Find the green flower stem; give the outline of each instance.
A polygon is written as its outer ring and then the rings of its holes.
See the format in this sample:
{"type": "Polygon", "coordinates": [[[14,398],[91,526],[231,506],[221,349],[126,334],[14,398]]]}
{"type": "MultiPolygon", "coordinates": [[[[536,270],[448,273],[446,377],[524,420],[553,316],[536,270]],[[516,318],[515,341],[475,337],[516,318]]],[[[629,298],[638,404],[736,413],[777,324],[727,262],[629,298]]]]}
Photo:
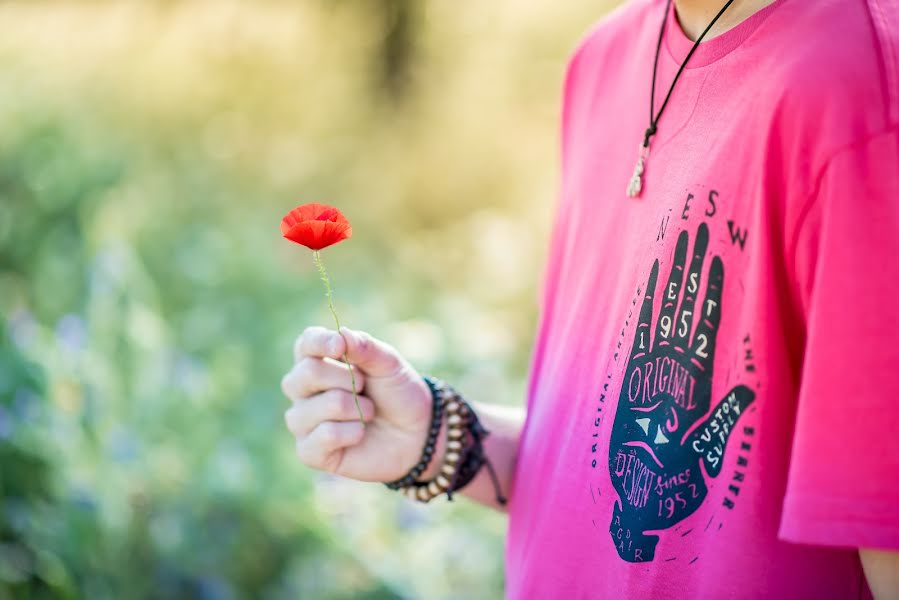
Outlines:
{"type": "MultiPolygon", "coordinates": [[[[333,317],[339,334],[343,337],[343,335],[340,331],[341,325],[336,311],[333,304],[332,291],[330,280],[323,262],[319,250],[314,250],[313,255],[314,261],[319,273],[321,279],[325,286],[328,306],[333,317]]],[[[350,375],[353,396],[357,410],[359,414],[360,422],[365,426],[364,418],[358,400],[358,395],[356,385],[355,374],[345,352],[342,359],[346,365],[350,375]]]]}

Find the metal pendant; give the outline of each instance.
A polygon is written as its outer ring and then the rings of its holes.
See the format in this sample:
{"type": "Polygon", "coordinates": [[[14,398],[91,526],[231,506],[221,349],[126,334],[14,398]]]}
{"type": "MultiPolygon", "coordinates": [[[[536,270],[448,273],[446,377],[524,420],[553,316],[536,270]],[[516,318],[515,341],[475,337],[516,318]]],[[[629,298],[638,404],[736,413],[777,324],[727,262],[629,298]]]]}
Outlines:
{"type": "Polygon", "coordinates": [[[637,161],[631,178],[628,185],[627,192],[628,197],[635,198],[639,196],[642,190],[643,176],[646,159],[648,158],[649,146],[641,144],[639,147],[639,152],[637,161]]]}

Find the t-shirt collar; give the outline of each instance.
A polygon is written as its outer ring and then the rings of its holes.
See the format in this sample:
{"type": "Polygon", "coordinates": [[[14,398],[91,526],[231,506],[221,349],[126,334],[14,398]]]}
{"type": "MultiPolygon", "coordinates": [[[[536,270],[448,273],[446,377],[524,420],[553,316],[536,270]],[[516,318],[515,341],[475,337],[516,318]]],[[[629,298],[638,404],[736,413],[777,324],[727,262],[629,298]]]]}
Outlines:
{"type": "MultiPolygon", "coordinates": [[[[701,67],[712,63],[723,57],[735,49],[747,39],[776,8],[786,0],[775,0],[735,26],[721,34],[709,39],[704,40],[699,46],[687,65],[686,69],[701,67]]],[[[665,45],[668,54],[678,65],[682,62],[692,47],[695,41],[689,39],[682,29],[676,17],[674,2],[672,1],[666,18],[665,45]]]]}

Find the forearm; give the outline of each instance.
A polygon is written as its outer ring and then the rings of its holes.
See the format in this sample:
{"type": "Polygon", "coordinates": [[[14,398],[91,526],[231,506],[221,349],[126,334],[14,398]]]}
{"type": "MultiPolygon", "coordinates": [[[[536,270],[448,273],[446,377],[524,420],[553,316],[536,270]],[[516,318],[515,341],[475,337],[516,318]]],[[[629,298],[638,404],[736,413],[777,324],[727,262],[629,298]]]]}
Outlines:
{"type": "Polygon", "coordinates": [[[862,564],[870,589],[875,600],[893,600],[899,597],[899,552],[870,549],[860,549],[859,552],[862,564]]]}
{"type": "MultiPolygon", "coordinates": [[[[489,433],[484,442],[485,453],[496,473],[502,495],[509,498],[513,473],[517,456],[519,441],[525,418],[524,408],[470,402],[481,423],[489,433]]],[[[477,502],[504,512],[506,508],[498,503],[495,489],[486,465],[479,470],[475,478],[458,493],[477,502]]],[[[431,468],[421,479],[428,479],[436,474],[444,456],[446,444],[445,431],[445,421],[439,438],[431,468]]]]}

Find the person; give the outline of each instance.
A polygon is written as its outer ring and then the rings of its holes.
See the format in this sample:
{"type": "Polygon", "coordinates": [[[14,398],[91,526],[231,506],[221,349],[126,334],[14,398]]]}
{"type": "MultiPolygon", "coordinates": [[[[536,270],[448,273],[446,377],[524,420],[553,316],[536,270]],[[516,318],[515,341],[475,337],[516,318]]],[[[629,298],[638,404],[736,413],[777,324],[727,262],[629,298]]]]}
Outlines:
{"type": "Polygon", "coordinates": [[[488,435],[437,436],[431,461],[419,461],[432,424],[433,389],[391,346],[360,331],[311,327],[296,342],[296,364],[281,383],[292,404],[285,417],[302,463],[361,481],[392,482],[422,464],[409,495],[432,496],[423,484],[461,465],[456,440],[494,469],[503,495],[496,493],[488,468],[478,468],[463,486],[438,486],[509,513],[505,594],[511,598],[899,598],[899,303],[899,34],[899,5],[893,0],[632,0],[615,9],[583,38],[567,65],[561,120],[561,188],[542,285],[540,314],[524,411],[469,402],[488,435]],[[359,422],[345,369],[337,360],[345,354],[356,369],[366,426],[359,422]]]}

